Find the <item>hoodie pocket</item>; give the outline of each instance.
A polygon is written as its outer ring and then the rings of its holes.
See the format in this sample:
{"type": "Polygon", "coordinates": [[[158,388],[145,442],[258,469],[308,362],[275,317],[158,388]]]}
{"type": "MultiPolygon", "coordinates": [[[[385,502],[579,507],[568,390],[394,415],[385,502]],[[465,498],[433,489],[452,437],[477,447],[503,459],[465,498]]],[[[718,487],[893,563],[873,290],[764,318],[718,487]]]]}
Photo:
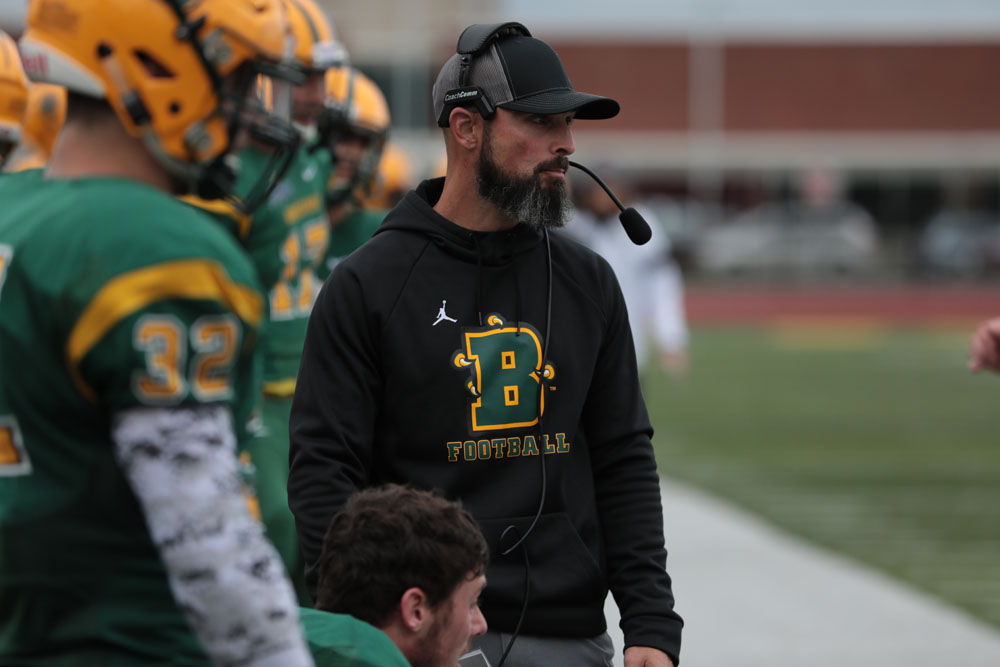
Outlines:
{"type": "Polygon", "coordinates": [[[602,604],[606,594],[605,578],[593,554],[587,547],[565,513],[542,514],[523,544],[506,555],[501,553],[527,532],[533,517],[521,517],[479,520],[480,526],[491,550],[491,564],[487,574],[487,596],[497,604],[520,604],[523,600],[525,560],[522,548],[527,550],[531,600],[533,604],[563,606],[598,602],[602,604]],[[508,526],[515,526],[515,531],[501,543],[501,536],[508,526]]]}

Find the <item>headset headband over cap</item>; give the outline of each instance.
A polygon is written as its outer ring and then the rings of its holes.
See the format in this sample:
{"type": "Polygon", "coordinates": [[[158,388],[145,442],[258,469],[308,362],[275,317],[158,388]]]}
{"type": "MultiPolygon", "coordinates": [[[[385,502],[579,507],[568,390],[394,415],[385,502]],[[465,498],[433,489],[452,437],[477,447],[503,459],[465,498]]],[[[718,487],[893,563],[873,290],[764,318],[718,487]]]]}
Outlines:
{"type": "Polygon", "coordinates": [[[466,28],[459,38],[455,54],[445,63],[434,85],[432,94],[438,126],[447,128],[451,110],[457,107],[475,107],[484,118],[491,118],[498,107],[518,111],[548,115],[576,111],[576,117],[582,119],[606,119],[617,115],[620,108],[615,99],[574,91],[558,56],[548,44],[531,36],[527,28],[516,22],[493,24],[475,24],[466,28]]]}

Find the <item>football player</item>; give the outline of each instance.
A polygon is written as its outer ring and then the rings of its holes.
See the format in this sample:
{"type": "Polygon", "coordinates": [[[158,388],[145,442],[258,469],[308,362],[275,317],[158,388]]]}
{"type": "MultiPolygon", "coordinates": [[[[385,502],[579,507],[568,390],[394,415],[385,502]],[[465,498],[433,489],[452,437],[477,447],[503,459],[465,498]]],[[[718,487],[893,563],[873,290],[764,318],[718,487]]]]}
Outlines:
{"type": "Polygon", "coordinates": [[[330,69],[326,76],[327,108],[320,124],[320,144],[332,154],[334,168],[326,182],[325,199],[331,231],[330,241],[321,277],[325,278],[339,260],[349,254],[372,236],[388,210],[364,208],[361,203],[371,194],[386,143],[390,124],[389,108],[383,93],[373,81],[353,66],[330,69]]]}
{"type": "MultiPolygon", "coordinates": [[[[261,77],[292,72],[284,66],[287,26],[280,0],[31,0],[20,51],[28,75],[68,89],[67,119],[47,168],[0,177],[0,505],[0,663],[23,665],[312,665],[297,616],[294,593],[277,553],[245,506],[235,453],[240,429],[259,390],[252,381],[252,356],[260,328],[267,322],[266,301],[253,266],[231,237],[206,215],[176,200],[176,193],[228,196],[236,179],[227,156],[244,133],[267,137],[279,147],[296,136],[291,123],[256,103],[250,92],[261,77]]],[[[274,93],[289,88],[273,78],[274,93]]]]}
{"type": "Polygon", "coordinates": [[[411,157],[399,146],[390,141],[385,146],[382,157],[379,163],[371,193],[362,203],[365,208],[384,209],[388,210],[397,204],[408,190],[412,189],[416,184],[411,157]]]}
{"type": "Polygon", "coordinates": [[[322,282],[315,273],[322,264],[329,240],[329,228],[323,203],[323,183],[331,168],[329,152],[315,150],[316,125],[324,106],[324,76],[327,69],[344,61],[346,54],[335,37],[330,23],[314,0],[283,0],[294,43],[294,65],[301,78],[292,91],[291,113],[299,134],[300,144],[284,168],[283,177],[264,191],[266,198],[261,199],[259,187],[255,192],[252,184],[260,182],[259,174],[275,163],[274,149],[251,138],[250,145],[239,153],[240,182],[236,190],[243,195],[242,203],[191,201],[215,214],[219,221],[236,236],[252,260],[269,301],[267,330],[261,340],[263,395],[254,422],[254,436],[243,450],[250,463],[254,488],[268,536],[274,542],[298,590],[300,601],[304,606],[312,606],[302,582],[303,570],[293,518],[288,508],[286,487],[288,471],[288,418],[308,318],[322,282]]]}

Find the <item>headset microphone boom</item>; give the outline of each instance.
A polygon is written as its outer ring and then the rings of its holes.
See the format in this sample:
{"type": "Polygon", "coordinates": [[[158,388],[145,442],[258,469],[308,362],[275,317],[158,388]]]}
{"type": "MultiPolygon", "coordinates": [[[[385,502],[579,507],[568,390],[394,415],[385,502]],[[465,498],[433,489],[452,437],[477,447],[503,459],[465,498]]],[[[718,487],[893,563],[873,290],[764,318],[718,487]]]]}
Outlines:
{"type": "Polygon", "coordinates": [[[578,169],[590,176],[608,195],[620,210],[619,219],[629,239],[636,245],[642,245],[650,240],[652,233],[648,224],[641,215],[632,207],[626,208],[605,183],[590,169],[576,162],[569,161],[569,165],[578,169]]]}

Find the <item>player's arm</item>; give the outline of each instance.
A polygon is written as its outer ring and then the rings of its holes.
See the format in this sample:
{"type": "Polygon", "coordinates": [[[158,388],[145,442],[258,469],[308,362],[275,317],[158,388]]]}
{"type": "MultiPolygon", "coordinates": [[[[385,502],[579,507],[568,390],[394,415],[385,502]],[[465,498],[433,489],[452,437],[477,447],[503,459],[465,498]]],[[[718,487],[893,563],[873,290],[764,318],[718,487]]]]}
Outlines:
{"type": "Polygon", "coordinates": [[[229,410],[223,403],[173,408],[134,407],[115,415],[112,432],[116,456],[143,510],[151,536],[167,570],[171,590],[206,652],[216,665],[250,665],[257,667],[313,664],[299,629],[296,600],[274,547],[265,539],[260,524],[251,518],[242,493],[235,451],[235,439],[229,410]]]}
{"type": "Polygon", "coordinates": [[[315,594],[318,563],[329,522],[353,492],[367,484],[371,465],[371,450],[378,403],[380,373],[375,352],[377,344],[363,307],[363,295],[359,277],[339,264],[322,289],[309,321],[290,417],[290,467],[288,483],[289,505],[295,517],[298,536],[306,566],[306,581],[311,593],[315,594]]]}
{"type": "Polygon", "coordinates": [[[180,258],[123,271],[89,299],[67,338],[66,351],[69,370],[81,394],[109,413],[113,451],[142,511],[152,541],[158,551],[177,604],[211,660],[218,665],[313,665],[298,620],[295,596],[277,554],[246,507],[236,453],[236,430],[232,421],[260,391],[253,381],[254,345],[264,317],[265,300],[253,280],[250,264],[232,248],[219,259],[180,258]]]}

